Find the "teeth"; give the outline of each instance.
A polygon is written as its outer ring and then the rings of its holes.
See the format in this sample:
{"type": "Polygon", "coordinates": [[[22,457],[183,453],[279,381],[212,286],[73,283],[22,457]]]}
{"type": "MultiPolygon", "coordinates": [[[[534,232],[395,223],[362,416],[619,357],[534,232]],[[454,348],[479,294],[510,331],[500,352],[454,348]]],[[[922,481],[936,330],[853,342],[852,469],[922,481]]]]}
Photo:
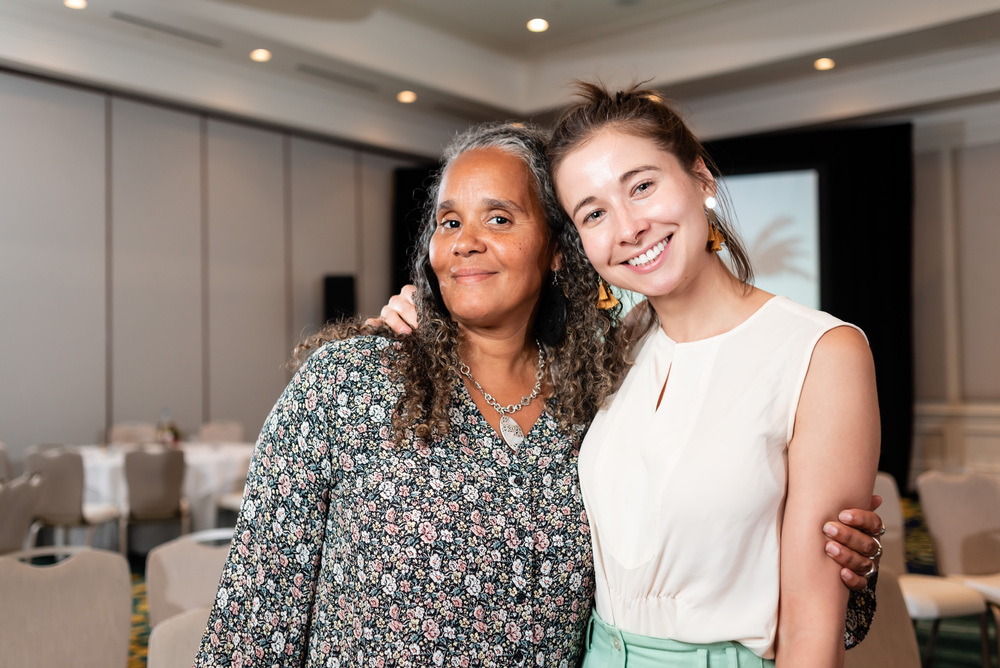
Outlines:
{"type": "Polygon", "coordinates": [[[668,239],[664,239],[646,252],[627,261],[632,266],[640,266],[651,262],[657,258],[662,252],[665,249],[668,239]]]}

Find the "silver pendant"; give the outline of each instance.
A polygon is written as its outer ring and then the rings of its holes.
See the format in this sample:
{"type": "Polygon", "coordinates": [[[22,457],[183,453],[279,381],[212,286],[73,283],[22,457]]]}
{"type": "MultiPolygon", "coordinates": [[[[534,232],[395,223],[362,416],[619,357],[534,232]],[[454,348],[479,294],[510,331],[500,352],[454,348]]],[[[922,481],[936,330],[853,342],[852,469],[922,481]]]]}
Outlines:
{"type": "Polygon", "coordinates": [[[524,433],[514,419],[507,415],[502,415],[500,419],[500,430],[503,440],[512,448],[516,448],[524,439],[524,433]]]}

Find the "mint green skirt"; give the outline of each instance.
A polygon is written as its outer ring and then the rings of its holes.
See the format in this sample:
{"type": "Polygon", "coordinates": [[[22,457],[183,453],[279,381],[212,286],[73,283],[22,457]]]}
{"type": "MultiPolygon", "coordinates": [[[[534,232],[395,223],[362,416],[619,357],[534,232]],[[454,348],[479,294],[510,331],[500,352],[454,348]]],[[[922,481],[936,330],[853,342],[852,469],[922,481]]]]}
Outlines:
{"type": "Polygon", "coordinates": [[[625,632],[603,621],[596,613],[592,612],[585,638],[585,654],[581,668],[773,668],[775,661],[762,659],[744,646],[735,642],[720,642],[709,644],[691,644],[668,639],[656,638],[625,632]]]}

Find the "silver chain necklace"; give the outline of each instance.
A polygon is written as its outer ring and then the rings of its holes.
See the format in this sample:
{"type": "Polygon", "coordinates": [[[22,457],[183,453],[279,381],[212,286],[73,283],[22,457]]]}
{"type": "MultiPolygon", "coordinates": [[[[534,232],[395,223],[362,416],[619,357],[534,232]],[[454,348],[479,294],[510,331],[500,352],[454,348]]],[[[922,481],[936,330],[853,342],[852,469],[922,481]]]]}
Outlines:
{"type": "Polygon", "coordinates": [[[536,345],[538,349],[538,367],[535,375],[536,381],[530,394],[522,398],[519,403],[502,406],[491,394],[487,393],[471,374],[471,370],[465,362],[460,359],[460,373],[468,378],[483,395],[489,405],[500,414],[500,430],[502,438],[510,448],[515,449],[524,439],[524,434],[521,428],[509,414],[514,413],[529,405],[538,395],[541,389],[541,383],[545,366],[545,360],[540,343],[536,339],[536,345]]]}

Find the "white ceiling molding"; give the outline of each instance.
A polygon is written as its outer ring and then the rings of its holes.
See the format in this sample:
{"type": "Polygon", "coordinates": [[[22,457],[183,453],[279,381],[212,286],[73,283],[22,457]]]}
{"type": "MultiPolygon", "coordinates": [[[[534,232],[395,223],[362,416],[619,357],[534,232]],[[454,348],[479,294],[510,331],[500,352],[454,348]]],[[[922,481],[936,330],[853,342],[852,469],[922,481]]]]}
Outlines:
{"type": "Polygon", "coordinates": [[[835,122],[839,120],[891,115],[900,108],[914,109],[927,107],[957,98],[996,93],[1000,87],[1000,41],[995,46],[922,57],[841,72],[835,70],[808,78],[726,94],[685,101],[685,107],[701,137],[716,138],[778,130],[786,128],[835,122]]]}
{"type": "MultiPolygon", "coordinates": [[[[703,134],[716,137],[895,114],[916,118],[930,107],[1000,98],[1000,0],[643,0],[625,3],[608,0],[572,0],[572,26],[554,25],[552,46],[523,30],[520,20],[501,22],[490,4],[490,23],[479,20],[472,0],[372,0],[375,8],[361,19],[334,21],[244,7],[241,0],[91,0],[87,11],[66,10],[58,0],[0,0],[0,61],[11,68],[300,129],[405,152],[433,156],[454,132],[475,121],[491,118],[542,117],[567,100],[569,80],[601,78],[613,86],[639,79],[680,94],[679,100],[703,134]],[[823,74],[811,71],[811,58],[835,52],[848,56],[847,65],[823,74]],[[250,63],[249,51],[260,46],[273,51],[271,63],[250,63]],[[416,104],[397,105],[394,95],[404,88],[417,92],[416,104]]],[[[504,11],[512,15],[534,13],[538,0],[504,0],[504,11]]],[[[295,0],[302,12],[323,10],[324,0],[295,0]]],[[[280,4],[280,0],[245,0],[254,5],[280,4]]]]}

